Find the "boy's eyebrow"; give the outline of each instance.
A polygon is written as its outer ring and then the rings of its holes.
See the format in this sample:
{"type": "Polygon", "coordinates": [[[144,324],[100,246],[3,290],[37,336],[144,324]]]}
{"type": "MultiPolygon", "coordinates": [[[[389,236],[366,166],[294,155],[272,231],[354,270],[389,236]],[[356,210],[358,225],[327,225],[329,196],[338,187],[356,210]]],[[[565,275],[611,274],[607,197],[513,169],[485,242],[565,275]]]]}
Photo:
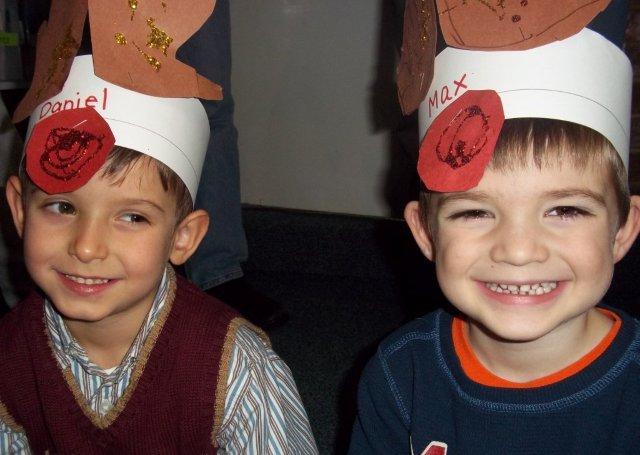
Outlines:
{"type": "Polygon", "coordinates": [[[553,199],[560,199],[570,197],[583,197],[594,200],[594,201],[603,206],[606,206],[606,201],[604,195],[600,193],[595,192],[585,188],[571,188],[567,189],[557,190],[546,192],[545,195],[546,196],[553,199]]]}
{"type": "Polygon", "coordinates": [[[130,205],[147,205],[152,207],[158,210],[163,213],[166,211],[159,205],[152,201],[147,199],[127,198],[122,200],[123,203],[130,205]]]}
{"type": "MultiPolygon", "coordinates": [[[[559,199],[571,197],[582,197],[594,200],[598,205],[606,206],[606,201],[604,195],[585,188],[567,188],[569,189],[554,190],[545,192],[543,196],[550,199],[559,199]]],[[[448,203],[454,202],[460,200],[482,202],[490,199],[489,195],[486,192],[478,191],[472,192],[465,192],[445,194],[438,199],[437,208],[439,209],[448,203]]]]}
{"type": "Polygon", "coordinates": [[[461,192],[445,194],[441,195],[438,199],[437,204],[437,209],[441,208],[448,203],[454,202],[459,200],[470,201],[482,202],[488,200],[490,196],[486,193],[481,191],[474,191],[472,192],[461,192]]]}

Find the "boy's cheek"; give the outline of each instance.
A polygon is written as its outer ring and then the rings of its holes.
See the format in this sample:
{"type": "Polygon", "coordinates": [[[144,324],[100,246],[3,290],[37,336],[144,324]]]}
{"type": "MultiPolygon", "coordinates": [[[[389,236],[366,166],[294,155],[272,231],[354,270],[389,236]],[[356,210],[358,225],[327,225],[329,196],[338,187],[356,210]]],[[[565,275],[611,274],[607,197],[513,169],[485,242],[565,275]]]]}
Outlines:
{"type": "Polygon", "coordinates": [[[440,270],[443,276],[448,276],[463,270],[476,261],[481,247],[475,244],[471,241],[461,241],[449,239],[444,239],[440,238],[435,244],[435,250],[434,261],[436,266],[436,270],[440,270]]]}

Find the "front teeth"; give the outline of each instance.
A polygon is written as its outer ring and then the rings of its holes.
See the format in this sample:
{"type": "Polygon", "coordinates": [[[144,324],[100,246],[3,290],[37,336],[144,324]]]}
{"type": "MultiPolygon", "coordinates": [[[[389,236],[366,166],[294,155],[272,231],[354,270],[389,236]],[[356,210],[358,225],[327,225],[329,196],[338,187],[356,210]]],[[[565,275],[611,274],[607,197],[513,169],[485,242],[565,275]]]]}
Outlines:
{"type": "Polygon", "coordinates": [[[487,283],[484,285],[489,289],[495,292],[500,293],[518,295],[542,295],[548,293],[557,288],[557,282],[543,282],[539,283],[518,285],[511,284],[487,283]]]}
{"type": "Polygon", "coordinates": [[[108,279],[86,278],[69,275],[65,274],[65,278],[66,277],[72,281],[73,281],[80,284],[91,285],[104,284],[110,281],[108,279]]]}

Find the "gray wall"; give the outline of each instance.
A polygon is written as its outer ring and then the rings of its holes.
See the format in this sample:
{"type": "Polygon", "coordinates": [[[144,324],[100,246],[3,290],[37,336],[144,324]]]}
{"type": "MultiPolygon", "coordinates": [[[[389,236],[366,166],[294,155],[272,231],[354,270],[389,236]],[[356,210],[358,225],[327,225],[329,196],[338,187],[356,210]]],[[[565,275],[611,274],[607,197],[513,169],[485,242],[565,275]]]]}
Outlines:
{"type": "Polygon", "coordinates": [[[393,26],[385,23],[392,10],[383,0],[233,0],[231,4],[233,69],[232,80],[240,149],[242,197],[244,203],[290,208],[366,215],[386,216],[392,214],[393,184],[388,177],[396,157],[392,149],[390,131],[399,118],[395,101],[395,89],[393,83],[394,38],[380,38],[388,34],[393,26]]]}

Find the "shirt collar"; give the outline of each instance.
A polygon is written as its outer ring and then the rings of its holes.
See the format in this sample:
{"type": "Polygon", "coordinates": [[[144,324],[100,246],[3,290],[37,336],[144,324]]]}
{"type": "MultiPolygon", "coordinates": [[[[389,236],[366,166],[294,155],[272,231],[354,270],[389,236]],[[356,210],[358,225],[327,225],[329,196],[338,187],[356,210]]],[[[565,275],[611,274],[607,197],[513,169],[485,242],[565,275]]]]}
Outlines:
{"type": "Polygon", "coordinates": [[[169,286],[169,276],[166,266],[161,281],[155,296],[150,310],[144,323],[139,330],[131,346],[125,355],[120,365],[108,373],[106,373],[89,359],[83,347],[79,344],[68,330],[61,315],[55,309],[49,300],[45,298],[45,316],[46,324],[55,354],[59,361],[66,367],[70,366],[72,359],[89,373],[107,378],[117,378],[124,369],[135,362],[138,356],[139,352],[165,303],[169,286]]]}

